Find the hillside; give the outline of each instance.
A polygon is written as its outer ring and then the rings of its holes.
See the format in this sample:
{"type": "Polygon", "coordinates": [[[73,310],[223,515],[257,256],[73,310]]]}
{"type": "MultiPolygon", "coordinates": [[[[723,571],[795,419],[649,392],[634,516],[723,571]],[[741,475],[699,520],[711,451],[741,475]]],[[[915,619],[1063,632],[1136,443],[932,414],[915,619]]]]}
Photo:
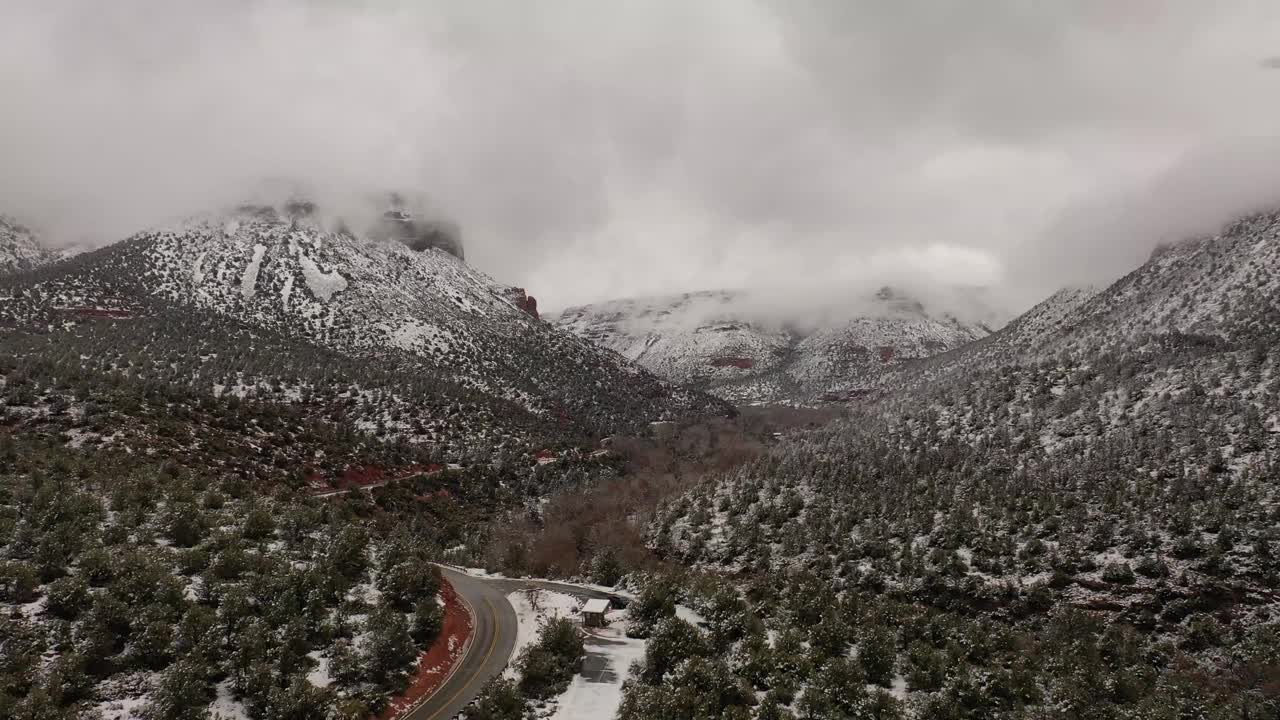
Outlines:
{"type": "Polygon", "coordinates": [[[1172,333],[1221,338],[1239,342],[1272,336],[1280,300],[1280,213],[1264,213],[1236,220],[1214,236],[1164,246],[1156,250],[1147,263],[1080,306],[1068,320],[1070,331],[1045,343],[1043,350],[1052,351],[1062,348],[1082,350],[1130,345],[1144,337],[1172,333]]]}
{"type": "Polygon", "coordinates": [[[382,409],[360,421],[413,437],[413,426],[467,423],[486,433],[541,424],[546,432],[599,434],[707,407],[708,400],[665,383],[613,355],[535,319],[518,306],[524,294],[496,283],[449,253],[431,246],[416,251],[404,242],[370,240],[344,229],[328,230],[306,205],[282,208],[248,207],[142,233],[123,242],[6,280],[0,292],[10,296],[0,311],[18,329],[42,328],[49,339],[71,334],[84,344],[83,365],[118,369],[119,353],[160,353],[182,366],[180,376],[221,388],[296,385],[294,393],[310,396],[336,376],[353,383],[348,400],[356,405],[375,399],[382,409]],[[449,408],[450,402],[488,406],[480,422],[468,422],[468,413],[449,408]],[[370,370],[338,370],[350,360],[370,370]],[[318,367],[307,356],[338,358],[318,367]],[[255,367],[264,375],[244,376],[255,367]],[[414,397],[428,398],[425,409],[414,397]]]}
{"type": "Polygon", "coordinates": [[[39,240],[35,233],[9,216],[0,214],[0,276],[26,271],[55,260],[55,254],[40,244],[39,240]]]}
{"type": "Polygon", "coordinates": [[[574,333],[631,359],[657,374],[678,383],[703,389],[736,403],[803,403],[842,398],[872,385],[883,371],[913,359],[931,356],[990,334],[986,322],[959,319],[950,313],[932,310],[908,294],[887,287],[843,309],[842,316],[824,317],[816,310],[808,317],[771,310],[762,299],[743,292],[720,291],[641,299],[620,300],[566,309],[555,322],[574,333]]]}
{"type": "Polygon", "coordinates": [[[598,449],[602,436],[669,419],[729,412],[723,403],[673,387],[618,357],[535,319],[525,293],[498,284],[463,263],[456,228],[414,226],[403,213],[385,217],[368,236],[320,220],[307,203],[280,208],[246,207],[139,234],[120,243],[0,278],[0,603],[0,716],[8,718],[374,717],[404,688],[443,624],[437,573],[429,562],[471,537],[486,519],[560,487],[617,477],[622,460],[598,449]]]}
{"type": "MultiPolygon", "coordinates": [[[[1275,342],[1275,273],[1280,270],[1280,216],[1265,213],[1233,223],[1217,235],[1160,249],[1148,262],[1106,289],[1063,291],[985,340],[901,369],[890,379],[895,391],[852,407],[850,419],[788,439],[768,457],[751,461],[670,502],[650,527],[650,545],[673,562],[746,579],[745,595],[780,641],[760,646],[746,618],[738,631],[749,656],[724,669],[739,681],[775,695],[774,704],[814,712],[879,708],[877,717],[1146,717],[1158,712],[1217,718],[1250,717],[1279,710],[1280,606],[1280,488],[1275,479],[1280,450],[1280,353],[1275,342]],[[802,641],[809,642],[800,676],[786,681],[767,668],[793,661],[802,641]],[[865,678],[869,690],[841,696],[840,679],[865,678]],[[847,655],[858,661],[834,665],[821,658],[847,655]]],[[[675,678],[632,688],[635,707],[677,697],[697,686],[675,678]]],[[[719,622],[709,628],[712,643],[734,624],[719,622]]]]}
{"type": "Polygon", "coordinates": [[[1280,709],[1280,413],[1280,345],[1275,342],[1278,216],[1250,216],[1216,236],[1167,247],[1109,288],[1062,290],[1000,330],[942,352],[941,330],[968,327],[899,293],[880,292],[870,313],[827,329],[774,326],[741,317],[754,304],[724,292],[617,305],[572,316],[577,331],[690,375],[693,386],[776,392],[772,399],[841,399],[840,409],[748,408],[733,421],[671,424],[669,436],[618,437],[596,452],[598,437],[660,418],[724,412],[726,406],[658,380],[617,354],[537,320],[524,293],[492,282],[444,248],[391,232],[378,241],[324,226],[309,210],[246,208],[184,223],[0,280],[0,599],[7,603],[0,639],[18,651],[1,670],[0,712],[32,717],[36,708],[128,715],[128,702],[177,719],[209,707],[260,717],[369,716],[402,687],[413,656],[439,621],[425,560],[438,558],[629,586],[628,633],[646,639],[643,658],[627,671],[619,719],[680,718],[1273,717],[1280,709]],[[733,424],[755,415],[754,432],[733,424]]]}
{"type": "Polygon", "coordinates": [[[1266,342],[1275,336],[1280,307],[1280,213],[1259,213],[1232,222],[1215,235],[1160,246],[1144,264],[1106,288],[1068,288],[1059,291],[987,338],[894,372],[886,381],[887,386],[917,388],[950,382],[1007,365],[1047,361],[1063,353],[1073,356],[1144,349],[1156,355],[1171,343],[1182,345],[1201,343],[1239,345],[1266,342]]]}

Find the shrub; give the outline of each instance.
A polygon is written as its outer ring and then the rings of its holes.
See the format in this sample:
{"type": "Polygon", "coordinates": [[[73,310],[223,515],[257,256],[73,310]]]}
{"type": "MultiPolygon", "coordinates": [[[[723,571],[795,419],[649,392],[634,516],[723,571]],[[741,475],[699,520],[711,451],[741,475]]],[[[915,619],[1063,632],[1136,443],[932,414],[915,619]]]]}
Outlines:
{"type": "Polygon", "coordinates": [[[434,597],[419,601],[416,605],[413,612],[411,633],[415,641],[420,645],[427,645],[438,636],[442,628],[444,614],[443,610],[434,597]]]}
{"type": "Polygon", "coordinates": [[[1169,569],[1166,563],[1160,558],[1153,556],[1145,556],[1137,562],[1135,569],[1137,574],[1150,578],[1162,578],[1169,576],[1169,569]]]}
{"type": "Polygon", "coordinates": [[[0,599],[15,603],[30,603],[36,598],[40,583],[39,576],[35,568],[29,563],[18,561],[11,561],[0,564],[0,599]]]}
{"type": "Polygon", "coordinates": [[[368,680],[383,686],[406,667],[416,654],[416,650],[405,615],[387,606],[381,606],[370,613],[367,623],[368,636],[364,648],[368,680]]]}
{"type": "Polygon", "coordinates": [[[73,619],[90,606],[92,601],[88,584],[82,576],[67,576],[50,583],[47,590],[47,610],[58,618],[73,619]]]}
{"type": "Polygon", "coordinates": [[[537,642],[528,648],[517,663],[521,673],[520,690],[528,696],[534,698],[547,698],[563,692],[578,669],[585,651],[581,634],[572,621],[561,617],[549,621],[541,628],[537,642]]]}
{"type": "Polygon", "coordinates": [[[668,579],[653,577],[645,586],[637,598],[629,607],[629,624],[627,632],[628,636],[638,638],[648,637],[654,630],[655,626],[665,618],[675,617],[676,601],[676,590],[668,579]]]}
{"type": "Polygon", "coordinates": [[[513,682],[498,676],[485,685],[474,705],[465,711],[467,720],[519,720],[523,717],[526,701],[513,682]]]}
{"type": "Polygon", "coordinates": [[[413,609],[419,600],[435,602],[435,597],[439,591],[439,585],[434,567],[417,561],[404,561],[379,574],[378,584],[385,600],[399,611],[407,612],[413,609]]]}
{"type": "Polygon", "coordinates": [[[203,669],[194,663],[184,660],[170,666],[160,677],[159,686],[152,696],[150,701],[143,709],[141,714],[144,720],[201,720],[209,717],[207,705],[212,698],[211,687],[206,678],[203,669]]]}
{"type": "Polygon", "coordinates": [[[1132,584],[1135,580],[1134,573],[1127,562],[1120,561],[1108,563],[1104,568],[1102,575],[1102,579],[1107,582],[1118,584],[1132,584]]]}

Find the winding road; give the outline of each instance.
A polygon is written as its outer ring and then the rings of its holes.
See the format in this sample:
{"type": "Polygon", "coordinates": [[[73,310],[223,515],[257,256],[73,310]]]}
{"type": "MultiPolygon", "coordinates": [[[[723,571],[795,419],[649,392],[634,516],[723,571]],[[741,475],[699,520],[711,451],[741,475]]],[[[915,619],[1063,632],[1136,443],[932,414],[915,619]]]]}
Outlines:
{"type": "Polygon", "coordinates": [[[408,720],[448,720],[458,714],[473,700],[488,681],[503,672],[510,659],[516,641],[518,622],[516,613],[507,599],[507,594],[527,587],[538,587],[567,593],[580,597],[610,598],[610,593],[547,581],[476,577],[442,565],[441,572],[472,612],[474,626],[469,646],[450,676],[441,687],[419,706],[402,717],[408,720]]]}
{"type": "Polygon", "coordinates": [[[487,681],[501,673],[507,665],[515,643],[517,624],[516,614],[505,596],[506,590],[491,581],[470,576],[446,567],[441,567],[442,573],[471,611],[474,624],[470,644],[451,675],[441,687],[423,703],[404,717],[408,720],[445,720],[453,717],[463,709],[476,697],[487,681]]]}

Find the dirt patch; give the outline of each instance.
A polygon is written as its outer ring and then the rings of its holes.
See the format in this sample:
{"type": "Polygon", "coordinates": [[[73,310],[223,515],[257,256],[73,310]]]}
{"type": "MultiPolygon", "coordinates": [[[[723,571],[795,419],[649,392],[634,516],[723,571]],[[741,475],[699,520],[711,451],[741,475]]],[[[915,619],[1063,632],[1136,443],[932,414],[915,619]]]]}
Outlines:
{"type": "Polygon", "coordinates": [[[451,585],[442,577],[441,582],[441,596],[444,602],[444,617],[441,633],[429,648],[420,654],[416,672],[410,679],[410,685],[403,694],[393,699],[383,711],[377,716],[378,720],[390,720],[401,716],[435,693],[448,677],[452,668],[460,660],[473,629],[473,619],[451,585]]]}
{"type": "Polygon", "coordinates": [[[394,481],[407,479],[422,475],[431,475],[445,470],[443,466],[437,464],[413,465],[399,469],[389,469],[374,465],[345,466],[336,477],[331,477],[321,470],[314,468],[304,469],[307,484],[312,494],[323,495],[332,494],[336,491],[347,491],[356,489],[380,487],[394,481]]]}

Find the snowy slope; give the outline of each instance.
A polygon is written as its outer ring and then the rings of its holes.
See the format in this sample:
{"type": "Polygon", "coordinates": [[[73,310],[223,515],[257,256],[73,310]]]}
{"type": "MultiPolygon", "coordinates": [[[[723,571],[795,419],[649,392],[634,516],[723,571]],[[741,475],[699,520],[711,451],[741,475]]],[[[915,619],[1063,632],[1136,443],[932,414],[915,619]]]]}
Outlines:
{"type": "MultiPolygon", "coordinates": [[[[953,398],[981,392],[978,387],[1017,386],[1017,392],[1004,388],[1004,402],[1027,402],[1051,384],[1053,397],[1065,397],[1071,402],[1103,391],[1078,385],[1101,371],[1124,365],[1128,386],[1106,391],[1112,405],[1105,412],[1104,425],[1163,404],[1207,377],[1253,401],[1269,376],[1265,370],[1240,371],[1243,365],[1256,365],[1280,339],[1280,212],[1254,214],[1231,223],[1212,237],[1196,238],[1158,248],[1148,261],[1108,287],[1063,289],[987,338],[888,373],[881,382],[897,401],[909,404],[912,397],[942,390],[953,398]]],[[[1098,420],[1079,410],[1053,417],[1046,442],[1053,443],[1052,437],[1072,437],[1098,420]]],[[[977,416],[952,418],[970,433],[977,416]]]]}
{"type": "Polygon", "coordinates": [[[54,253],[43,247],[33,231],[25,227],[10,217],[0,214],[0,276],[28,270],[53,261],[56,257],[54,253]]]}
{"type": "Polygon", "coordinates": [[[1049,345],[1049,349],[1065,346],[1084,348],[1130,343],[1141,336],[1174,332],[1239,339],[1270,333],[1270,322],[1280,310],[1280,211],[1254,215],[1235,221],[1214,236],[1160,247],[1149,261],[1079,307],[1068,319],[1072,329],[1049,345]]]}
{"type": "Polygon", "coordinates": [[[985,336],[991,332],[985,324],[961,321],[945,313],[932,311],[904,293],[885,288],[859,302],[854,317],[831,321],[780,321],[757,299],[746,293],[726,291],[693,293],[677,296],[613,301],[565,310],[556,321],[560,326],[616,352],[673,381],[703,387],[733,402],[809,401],[833,393],[840,394],[870,384],[882,370],[911,359],[927,357],[985,336]]]}
{"type": "Polygon", "coordinates": [[[719,291],[650,298],[623,299],[567,309],[555,321],[558,325],[641,364],[652,371],[679,382],[724,381],[740,378],[744,369],[762,372],[778,367],[782,353],[794,342],[793,333],[777,324],[755,320],[750,311],[742,308],[743,293],[719,291]],[[751,368],[735,367],[734,359],[750,360],[751,368]]]}
{"type": "Polygon", "coordinates": [[[1090,355],[1121,349],[1139,349],[1151,343],[1155,348],[1172,338],[1178,342],[1221,341],[1233,344],[1264,342],[1275,335],[1280,317],[1280,211],[1253,215],[1231,223],[1215,236],[1162,246],[1143,264],[1107,288],[1068,288],[1059,291],[986,339],[935,357],[916,367],[904,368],[894,384],[930,383],[952,376],[1022,362],[1045,361],[1065,352],[1090,355]]]}
{"type": "MultiPolygon", "coordinates": [[[[102,309],[125,308],[144,315],[154,309],[188,308],[357,357],[403,359],[409,372],[431,375],[565,423],[608,424],[607,419],[629,417],[637,422],[683,412],[704,399],[665,383],[614,355],[539,321],[517,306],[518,294],[436,247],[418,251],[401,242],[379,241],[323,226],[310,212],[300,214],[268,207],[246,207],[139,234],[125,242],[72,259],[35,274],[20,295],[32,314],[48,308],[102,309]]],[[[198,321],[189,332],[201,332],[198,321]]]]}

